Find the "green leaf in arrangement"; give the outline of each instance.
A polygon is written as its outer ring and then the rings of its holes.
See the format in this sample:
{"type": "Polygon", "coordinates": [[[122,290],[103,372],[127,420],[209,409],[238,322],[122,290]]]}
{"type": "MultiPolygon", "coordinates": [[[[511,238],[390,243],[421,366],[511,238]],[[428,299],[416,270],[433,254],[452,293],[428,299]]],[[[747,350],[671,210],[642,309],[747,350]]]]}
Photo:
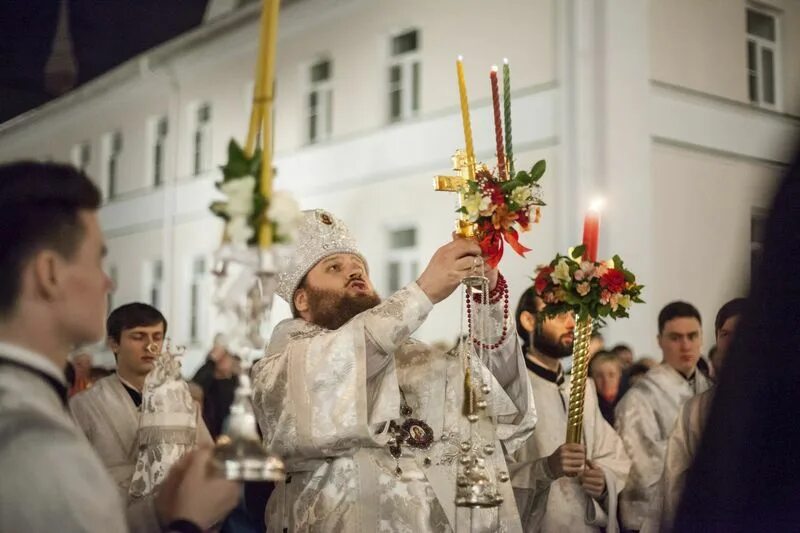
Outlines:
{"type": "Polygon", "coordinates": [[[539,160],[533,167],[531,171],[531,176],[533,181],[538,181],[546,171],[546,164],[545,160],[539,160]]]}
{"type": "Polygon", "coordinates": [[[519,183],[515,180],[510,180],[501,183],[501,189],[506,193],[512,192],[515,188],[519,186],[519,183]]]}
{"type": "Polygon", "coordinates": [[[532,177],[525,171],[520,171],[516,173],[516,174],[514,179],[520,183],[520,184],[529,185],[533,183],[532,177]]]}
{"type": "Polygon", "coordinates": [[[575,246],[571,254],[573,259],[579,260],[584,254],[586,250],[586,246],[582,244],[581,245],[575,246]]]}
{"type": "Polygon", "coordinates": [[[456,208],[456,212],[464,214],[467,214],[468,212],[466,207],[462,206],[457,209],[456,208]]]}

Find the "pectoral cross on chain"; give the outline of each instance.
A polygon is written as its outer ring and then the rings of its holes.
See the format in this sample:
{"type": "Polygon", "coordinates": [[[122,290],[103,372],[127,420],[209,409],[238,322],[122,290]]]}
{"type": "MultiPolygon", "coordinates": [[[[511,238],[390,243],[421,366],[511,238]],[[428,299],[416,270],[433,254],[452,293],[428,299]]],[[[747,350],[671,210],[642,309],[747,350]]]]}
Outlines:
{"type": "MultiPolygon", "coordinates": [[[[453,164],[453,169],[460,174],[456,176],[439,175],[434,177],[434,187],[435,191],[456,192],[458,195],[458,204],[460,208],[463,204],[464,195],[468,192],[468,183],[475,180],[474,174],[474,164],[470,164],[469,159],[466,153],[460,149],[457,150],[452,158],[453,164]]],[[[470,238],[475,236],[475,229],[474,224],[469,221],[465,214],[461,213],[456,223],[456,231],[460,236],[470,238]]]]}

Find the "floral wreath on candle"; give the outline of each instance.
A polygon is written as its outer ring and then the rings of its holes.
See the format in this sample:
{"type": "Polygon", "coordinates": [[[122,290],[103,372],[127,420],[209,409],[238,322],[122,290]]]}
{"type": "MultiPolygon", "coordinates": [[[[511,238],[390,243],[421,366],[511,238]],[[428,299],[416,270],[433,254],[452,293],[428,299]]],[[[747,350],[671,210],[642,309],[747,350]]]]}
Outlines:
{"type": "Polygon", "coordinates": [[[605,318],[615,319],[629,317],[628,312],[632,304],[644,302],[640,297],[644,285],[637,284],[635,275],[624,267],[622,259],[616,255],[610,260],[597,262],[581,260],[586,248],[582,245],[571,250],[569,256],[557,255],[549,264],[538,267],[536,276],[533,280],[535,293],[546,303],[542,315],[549,317],[571,311],[582,317],[589,317],[602,324],[605,318]]]}
{"type": "Polygon", "coordinates": [[[519,242],[519,231],[529,231],[531,222],[538,223],[540,216],[540,207],[545,205],[541,198],[541,188],[538,182],[546,170],[545,160],[539,160],[529,172],[523,171],[516,172],[510,179],[502,180],[484,165],[479,166],[476,172],[474,181],[470,181],[461,206],[458,210],[476,227],[479,245],[489,267],[495,268],[504,254],[504,241],[521,256],[530,250],[519,242]]]}
{"type": "Polygon", "coordinates": [[[302,218],[302,214],[298,204],[290,193],[283,191],[276,191],[268,198],[261,192],[257,178],[260,174],[262,155],[261,149],[256,149],[252,157],[248,156],[235,140],[231,140],[228,147],[228,160],[225,165],[220,167],[223,174],[223,180],[214,184],[227,198],[223,201],[214,201],[210,206],[211,211],[226,222],[225,237],[228,242],[241,246],[255,246],[257,242],[257,230],[264,221],[272,225],[275,243],[287,243],[292,241],[302,218]]]}

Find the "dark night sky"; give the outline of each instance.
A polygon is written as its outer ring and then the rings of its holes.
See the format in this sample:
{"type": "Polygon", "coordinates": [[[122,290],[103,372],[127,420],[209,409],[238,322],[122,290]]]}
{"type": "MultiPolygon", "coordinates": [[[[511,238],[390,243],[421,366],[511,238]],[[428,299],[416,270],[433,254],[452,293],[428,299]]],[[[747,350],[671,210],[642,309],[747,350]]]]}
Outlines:
{"type": "MultiPolygon", "coordinates": [[[[205,10],[207,0],[68,0],[70,29],[73,42],[73,50],[78,66],[78,85],[94,78],[130,58],[200,24],[205,10]]],[[[59,0],[0,0],[0,123],[51,98],[44,89],[44,67],[50,54],[59,12],[59,0]]]]}

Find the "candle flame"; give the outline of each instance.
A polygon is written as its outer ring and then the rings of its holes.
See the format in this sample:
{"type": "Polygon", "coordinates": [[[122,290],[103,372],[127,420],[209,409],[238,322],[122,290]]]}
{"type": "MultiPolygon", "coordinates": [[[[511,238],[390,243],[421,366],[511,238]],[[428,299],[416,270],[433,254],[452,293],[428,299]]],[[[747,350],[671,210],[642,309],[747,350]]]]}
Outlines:
{"type": "Polygon", "coordinates": [[[498,73],[498,69],[497,65],[493,65],[491,68],[491,71],[496,73],[497,71],[498,73]]]}
{"type": "Polygon", "coordinates": [[[504,58],[503,61],[505,65],[508,65],[509,61],[508,58],[504,58]]]}
{"type": "Polygon", "coordinates": [[[591,201],[589,209],[592,211],[596,212],[600,212],[604,206],[605,204],[605,200],[601,197],[596,197],[591,201]]]}
{"type": "Polygon", "coordinates": [[[461,62],[463,61],[463,57],[462,55],[458,55],[457,57],[457,61],[461,62]]]}

